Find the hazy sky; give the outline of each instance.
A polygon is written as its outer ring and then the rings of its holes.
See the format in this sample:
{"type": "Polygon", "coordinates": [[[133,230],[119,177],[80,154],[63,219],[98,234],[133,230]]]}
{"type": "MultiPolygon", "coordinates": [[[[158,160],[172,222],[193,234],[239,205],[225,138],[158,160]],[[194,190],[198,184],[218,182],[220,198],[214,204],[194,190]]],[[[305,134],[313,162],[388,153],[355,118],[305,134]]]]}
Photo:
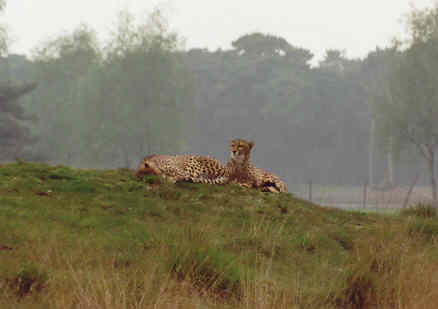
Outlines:
{"type": "Polygon", "coordinates": [[[310,49],[319,59],[326,49],[345,49],[348,57],[362,57],[377,46],[386,46],[394,36],[403,33],[404,27],[399,19],[409,11],[411,2],[418,8],[434,5],[435,0],[330,0],[272,0],[268,1],[234,0],[209,1],[205,0],[168,0],[164,1],[144,0],[7,0],[7,8],[3,17],[8,25],[16,41],[12,47],[12,51],[18,53],[27,53],[39,42],[45,38],[73,29],[81,22],[85,22],[103,34],[114,21],[116,12],[121,9],[128,9],[132,12],[142,14],[149,12],[157,5],[164,7],[172,28],[186,39],[187,47],[229,48],[232,41],[244,34],[257,31],[284,37],[293,45],[310,49]]]}

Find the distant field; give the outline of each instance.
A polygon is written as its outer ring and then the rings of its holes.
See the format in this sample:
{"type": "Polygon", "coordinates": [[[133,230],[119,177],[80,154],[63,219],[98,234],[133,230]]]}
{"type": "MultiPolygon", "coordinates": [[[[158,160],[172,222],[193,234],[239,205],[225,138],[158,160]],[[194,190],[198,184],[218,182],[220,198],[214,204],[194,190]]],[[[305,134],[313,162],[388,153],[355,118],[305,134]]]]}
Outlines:
{"type": "Polygon", "coordinates": [[[363,211],[351,211],[319,206],[287,194],[270,194],[242,188],[234,185],[219,186],[182,183],[172,185],[152,176],[137,181],[131,170],[83,170],[60,166],[20,162],[0,166],[0,309],[100,309],[229,308],[245,309],[356,308],[436,308],[438,300],[438,221],[435,209],[425,206],[394,215],[384,215],[363,211]]]}

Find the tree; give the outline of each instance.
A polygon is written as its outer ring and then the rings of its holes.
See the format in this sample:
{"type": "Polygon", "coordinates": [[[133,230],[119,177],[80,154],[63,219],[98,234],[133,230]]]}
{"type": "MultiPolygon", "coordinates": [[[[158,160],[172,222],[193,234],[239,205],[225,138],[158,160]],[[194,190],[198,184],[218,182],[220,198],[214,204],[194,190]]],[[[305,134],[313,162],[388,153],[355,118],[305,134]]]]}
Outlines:
{"type": "Polygon", "coordinates": [[[313,55],[309,50],[295,47],[288,43],[284,38],[262,33],[254,33],[245,35],[232,42],[232,46],[239,55],[258,57],[264,57],[268,58],[278,56],[282,56],[288,59],[290,62],[300,66],[308,67],[308,62],[312,59],[313,55]]]}
{"type": "Polygon", "coordinates": [[[22,125],[19,121],[34,119],[27,115],[22,107],[17,104],[17,99],[23,95],[28,93],[37,87],[35,83],[15,83],[8,81],[0,83],[0,145],[1,143],[0,159],[5,160],[14,159],[22,151],[26,144],[34,141],[30,134],[30,130],[22,125]]]}
{"type": "MultiPolygon", "coordinates": [[[[28,93],[36,88],[36,83],[31,83],[27,82],[21,83],[16,83],[8,80],[0,82],[0,143],[1,147],[0,154],[0,159],[5,160],[15,159],[13,158],[18,156],[25,146],[27,144],[35,140],[31,136],[30,131],[27,127],[23,126],[22,121],[33,119],[33,118],[26,114],[24,108],[18,103],[18,98],[28,93]]],[[[0,52],[1,60],[7,62],[8,41],[8,34],[4,25],[0,26],[0,52]]],[[[0,0],[0,13],[4,10],[6,3],[4,0],[0,0]]]]}
{"type": "Polygon", "coordinates": [[[387,123],[375,115],[375,106],[379,104],[384,104],[390,102],[392,98],[389,88],[389,78],[400,56],[400,52],[394,47],[384,49],[376,48],[376,50],[369,53],[362,63],[361,70],[361,83],[367,93],[371,124],[370,129],[369,154],[369,184],[373,186],[374,182],[373,172],[375,145],[377,144],[375,140],[378,139],[378,143],[384,151],[386,155],[386,170],[383,182],[380,184],[384,188],[390,188],[394,186],[394,158],[399,156],[400,148],[392,136],[390,123],[387,123]]]}
{"type": "MultiPolygon", "coordinates": [[[[241,37],[234,42],[235,49],[210,52],[204,49],[191,50],[185,55],[188,66],[196,76],[195,103],[198,108],[197,127],[191,146],[194,151],[221,155],[226,147],[227,139],[239,136],[256,140],[258,150],[254,158],[256,163],[274,170],[290,181],[300,182],[311,177],[315,181],[345,183],[355,183],[362,180],[364,164],[361,165],[366,149],[369,116],[365,93],[351,73],[359,67],[359,60],[342,59],[345,69],[342,75],[338,71],[324,68],[312,68],[305,62],[305,58],[297,58],[294,62],[283,49],[291,45],[283,39],[262,41],[270,35],[257,34],[241,37]],[[261,45],[251,45],[250,37],[261,45]]],[[[298,54],[311,55],[305,49],[293,47],[289,54],[291,58],[296,50],[298,54]]]]}
{"type": "MultiPolygon", "coordinates": [[[[10,42],[9,34],[7,30],[7,28],[4,24],[0,24],[0,55],[3,56],[7,56],[9,44],[10,42]]],[[[4,10],[6,6],[6,0],[0,0],[0,14],[3,13],[4,10]]]]}
{"type": "Polygon", "coordinates": [[[280,55],[285,55],[292,47],[284,38],[278,37],[272,35],[259,33],[253,33],[251,34],[243,35],[236,40],[232,42],[232,45],[238,53],[244,53],[250,55],[264,56],[269,57],[280,55]]]}
{"type": "Polygon", "coordinates": [[[438,92],[436,86],[438,82],[438,37],[438,5],[434,8],[422,11],[414,10],[409,16],[408,22],[410,38],[408,48],[403,52],[403,56],[391,75],[390,80],[390,92],[391,100],[386,100],[378,105],[378,114],[384,124],[391,129],[391,134],[397,142],[413,145],[418,151],[427,163],[429,178],[433,199],[437,200],[437,191],[435,175],[435,154],[438,147],[438,92]]]}
{"type": "Polygon", "coordinates": [[[101,52],[96,33],[86,25],[81,24],[70,33],[63,34],[53,39],[45,41],[35,48],[33,52],[33,60],[35,68],[35,74],[40,82],[40,87],[36,90],[35,100],[31,107],[38,115],[40,120],[36,129],[40,136],[44,136],[36,146],[35,151],[51,160],[72,164],[75,157],[81,154],[84,141],[83,132],[89,126],[84,120],[88,110],[86,104],[85,89],[88,85],[87,79],[90,73],[98,67],[101,61],[101,52]],[[81,121],[82,125],[78,126],[81,121]]]}
{"type": "Polygon", "coordinates": [[[358,67],[359,60],[351,60],[346,57],[346,50],[327,49],[323,60],[319,62],[319,68],[325,70],[336,73],[342,76],[352,71],[358,67]]]}
{"type": "Polygon", "coordinates": [[[96,85],[101,92],[93,103],[94,107],[104,111],[94,124],[98,127],[93,131],[102,133],[99,147],[114,147],[114,137],[118,140],[116,151],[120,152],[124,165],[129,166],[131,161],[137,161],[139,157],[151,152],[178,152],[184,145],[184,130],[183,121],[186,108],[190,109],[191,95],[191,86],[190,77],[184,68],[178,54],[178,49],[181,42],[177,34],[169,31],[166,20],[158,9],[151,13],[147,20],[136,20],[135,16],[125,11],[120,12],[116,26],[105,49],[105,58],[101,71],[96,77],[96,85]]]}
{"type": "Polygon", "coordinates": [[[39,77],[44,80],[50,82],[55,82],[61,80],[73,80],[81,77],[87,74],[92,66],[96,65],[100,61],[101,53],[96,33],[85,24],[81,24],[70,34],[63,35],[42,44],[34,50],[34,59],[38,67],[39,77]]]}
{"type": "Polygon", "coordinates": [[[38,145],[39,152],[47,152],[51,160],[80,166],[109,167],[121,166],[130,167],[142,156],[152,151],[167,152],[178,152],[184,144],[183,126],[186,107],[190,106],[191,98],[190,76],[186,72],[179,58],[178,48],[180,43],[178,36],[167,29],[166,22],[157,9],[147,19],[138,21],[130,12],[122,11],[105,44],[100,44],[94,30],[85,25],[81,25],[73,31],[46,42],[35,49],[34,62],[43,86],[39,90],[34,106],[44,120],[39,123],[39,132],[46,137],[38,145]],[[50,114],[57,114],[55,118],[49,119],[50,114]]]}

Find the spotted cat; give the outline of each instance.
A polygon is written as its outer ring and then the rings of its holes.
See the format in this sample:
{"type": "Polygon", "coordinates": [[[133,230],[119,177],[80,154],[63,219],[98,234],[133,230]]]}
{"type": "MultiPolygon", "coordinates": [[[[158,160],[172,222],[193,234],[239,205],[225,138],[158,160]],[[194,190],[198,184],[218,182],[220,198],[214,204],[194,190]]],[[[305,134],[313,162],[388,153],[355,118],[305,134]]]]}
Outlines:
{"type": "Polygon", "coordinates": [[[147,174],[152,174],[159,175],[173,182],[185,181],[194,183],[223,184],[228,180],[225,174],[225,170],[220,162],[212,157],[206,156],[185,154],[181,155],[158,155],[154,154],[145,157],[139,164],[136,170],[137,177],[147,174]]]}
{"type": "Polygon", "coordinates": [[[242,139],[235,139],[230,142],[229,149],[230,152],[228,161],[224,168],[229,182],[236,183],[244,186],[256,188],[266,192],[288,192],[285,183],[276,175],[272,173],[256,167],[251,162],[250,157],[251,151],[254,146],[254,142],[249,142],[242,139]]]}

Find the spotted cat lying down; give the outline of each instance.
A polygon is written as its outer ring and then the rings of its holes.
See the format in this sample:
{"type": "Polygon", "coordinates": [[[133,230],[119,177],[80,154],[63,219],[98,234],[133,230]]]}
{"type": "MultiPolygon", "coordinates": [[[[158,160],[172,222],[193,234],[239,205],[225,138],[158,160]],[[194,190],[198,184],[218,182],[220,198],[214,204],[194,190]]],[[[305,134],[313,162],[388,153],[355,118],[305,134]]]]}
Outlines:
{"type": "Polygon", "coordinates": [[[224,166],[217,160],[211,157],[207,156],[185,154],[183,155],[150,155],[144,158],[139,164],[135,173],[139,177],[146,174],[153,174],[162,176],[174,182],[181,181],[187,181],[197,183],[222,184],[230,182],[238,184],[242,186],[254,188],[267,192],[287,192],[286,185],[277,175],[254,166],[250,160],[250,156],[254,143],[241,139],[233,139],[228,147],[230,152],[228,161],[224,166]]]}

